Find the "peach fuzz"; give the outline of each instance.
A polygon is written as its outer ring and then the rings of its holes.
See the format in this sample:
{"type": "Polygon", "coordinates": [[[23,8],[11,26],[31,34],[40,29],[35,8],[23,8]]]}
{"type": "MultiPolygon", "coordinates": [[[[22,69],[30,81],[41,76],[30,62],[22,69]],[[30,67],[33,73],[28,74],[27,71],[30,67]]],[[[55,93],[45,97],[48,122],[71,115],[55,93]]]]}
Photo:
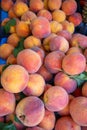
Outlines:
{"type": "Polygon", "coordinates": [[[31,95],[35,96],[39,96],[44,92],[45,82],[44,78],[39,74],[31,74],[30,76],[29,74],[29,79],[28,83],[26,87],[23,91],[24,94],[28,96],[31,95]]]}
{"type": "Polygon", "coordinates": [[[80,13],[76,12],[75,13],[71,15],[68,17],[68,21],[73,23],[75,26],[76,27],[82,23],[82,17],[80,13]]]}
{"type": "Polygon", "coordinates": [[[44,65],[44,63],[40,68],[37,73],[38,73],[43,76],[43,77],[45,80],[46,81],[50,81],[51,80],[53,76],[47,69],[44,65]]]}
{"type": "Polygon", "coordinates": [[[10,9],[13,5],[13,1],[11,0],[1,0],[1,8],[5,11],[9,11],[10,9]]]}
{"type": "Polygon", "coordinates": [[[48,36],[51,32],[50,23],[47,18],[40,16],[32,20],[30,25],[31,31],[33,35],[34,36],[41,39],[42,38],[44,38],[48,36]]]}
{"type": "Polygon", "coordinates": [[[86,61],[85,57],[82,53],[76,52],[78,53],[72,53],[68,55],[65,56],[62,61],[62,67],[65,72],[66,73],[70,75],[74,75],[81,74],[85,69],[86,65],[86,61]]]}
{"type": "Polygon", "coordinates": [[[62,26],[59,22],[53,20],[50,22],[51,32],[52,33],[57,33],[61,31],[62,31],[63,27],[62,26]]]}
{"type": "Polygon", "coordinates": [[[31,96],[24,98],[17,104],[16,109],[16,114],[17,118],[21,121],[24,126],[33,127],[39,124],[42,120],[44,118],[45,112],[44,104],[41,99],[35,96],[31,96]]]}
{"type": "Polygon", "coordinates": [[[77,81],[73,79],[71,79],[68,75],[63,72],[59,72],[55,75],[54,80],[54,84],[57,86],[63,87],[68,93],[70,93],[74,92],[77,87],[77,81]]]}
{"type": "Polygon", "coordinates": [[[16,93],[20,92],[24,90],[28,83],[29,77],[29,75],[25,68],[19,65],[13,64],[15,65],[10,65],[2,72],[1,77],[1,84],[3,88],[7,91],[12,93],[16,93]]]}
{"type": "Polygon", "coordinates": [[[74,97],[73,95],[69,94],[69,101],[66,107],[63,109],[57,112],[60,116],[66,116],[70,115],[69,108],[70,104],[74,97]]]}
{"type": "Polygon", "coordinates": [[[7,59],[10,55],[10,53],[11,55],[14,49],[14,47],[12,45],[5,43],[1,45],[0,48],[0,58],[7,59]]]}
{"type": "Polygon", "coordinates": [[[42,0],[36,0],[38,1],[34,0],[30,0],[29,5],[31,11],[35,12],[35,13],[44,8],[44,4],[42,0]]]}
{"type": "Polygon", "coordinates": [[[21,17],[25,12],[29,10],[28,5],[25,3],[21,1],[17,2],[16,1],[13,7],[14,13],[15,13],[17,17],[21,17]]]}
{"type": "Polygon", "coordinates": [[[37,15],[33,12],[29,10],[25,12],[21,17],[21,21],[24,21],[30,24],[30,23],[33,19],[37,17],[37,15]]]}
{"type": "Polygon", "coordinates": [[[66,30],[62,30],[58,32],[57,33],[58,36],[63,36],[66,40],[70,41],[71,37],[72,39],[72,34],[68,31],[66,30]]]}
{"type": "Polygon", "coordinates": [[[26,128],[26,130],[46,130],[38,126],[35,126],[33,127],[26,128]]]}
{"type": "Polygon", "coordinates": [[[52,11],[57,9],[61,9],[60,8],[62,4],[62,0],[48,0],[47,6],[48,4],[48,9],[52,11]]]}
{"type": "Polygon", "coordinates": [[[65,15],[71,15],[76,12],[77,8],[77,4],[75,0],[64,0],[62,3],[62,8],[61,6],[62,10],[67,14],[65,15]]]}
{"type": "Polygon", "coordinates": [[[67,105],[69,101],[69,97],[68,94],[65,89],[58,86],[52,86],[54,87],[50,87],[44,94],[43,99],[46,109],[50,111],[56,112],[61,110],[65,108],[67,105]]]}
{"type": "Polygon", "coordinates": [[[68,21],[69,20],[66,20],[62,22],[61,23],[63,27],[63,30],[66,30],[72,34],[74,33],[75,29],[75,27],[73,23],[68,21]]]}
{"type": "Polygon", "coordinates": [[[56,36],[50,40],[50,45],[49,43],[50,47],[50,50],[53,51],[57,51],[57,50],[61,51],[65,53],[68,51],[69,47],[69,43],[64,37],[60,36],[56,35],[58,36],[56,36]]]}
{"type": "Polygon", "coordinates": [[[36,52],[30,49],[26,49],[22,50],[22,51],[18,53],[17,58],[17,64],[21,65],[30,73],[34,73],[38,71],[42,64],[41,58],[39,54],[36,52]],[[31,63],[31,61],[32,61],[32,62],[31,63]]]}
{"type": "Polygon", "coordinates": [[[31,48],[36,46],[40,47],[41,45],[41,40],[40,39],[35,37],[36,36],[30,35],[32,36],[28,36],[24,41],[24,48],[31,48]]]}
{"type": "Polygon", "coordinates": [[[39,124],[38,126],[39,126],[45,130],[53,130],[54,126],[55,126],[56,118],[54,112],[52,112],[46,109],[45,112],[44,118],[42,120],[39,124]]]}
{"type": "Polygon", "coordinates": [[[78,124],[74,122],[72,118],[69,116],[63,116],[65,117],[61,117],[61,118],[57,120],[55,127],[55,130],[72,130],[70,129],[75,130],[81,130],[81,128],[78,124]]]}
{"type": "Polygon", "coordinates": [[[71,40],[70,39],[70,44],[71,46],[80,47],[83,49],[86,49],[87,47],[87,36],[84,35],[79,33],[75,33],[77,34],[73,34],[71,40]]]}
{"type": "Polygon", "coordinates": [[[87,82],[85,82],[82,86],[82,96],[83,96],[87,97],[87,82]]]}
{"type": "Polygon", "coordinates": [[[12,54],[10,55],[9,56],[6,61],[7,64],[16,64],[17,62],[17,61],[16,57],[12,54]]]}
{"type": "Polygon", "coordinates": [[[64,11],[62,10],[55,10],[52,12],[52,16],[53,20],[54,20],[60,23],[64,21],[66,19],[66,15],[64,11]]]}
{"type": "Polygon", "coordinates": [[[0,90],[0,117],[1,117],[5,116],[14,112],[16,103],[15,97],[13,93],[10,93],[6,91],[2,88],[0,90]],[[10,107],[9,108],[9,106],[10,106],[10,107]]]}
{"type": "Polygon", "coordinates": [[[40,10],[37,14],[37,16],[42,16],[46,18],[50,21],[52,20],[52,15],[50,11],[45,9],[40,10]]]}
{"type": "Polygon", "coordinates": [[[71,101],[70,106],[70,114],[72,118],[78,125],[83,126],[87,126],[87,120],[86,116],[87,112],[87,97],[81,96],[77,97],[76,97],[71,101]]]}
{"type": "Polygon", "coordinates": [[[26,37],[30,34],[31,30],[30,32],[30,27],[28,23],[27,25],[27,23],[23,21],[19,21],[16,25],[16,32],[19,37],[26,37]]]}
{"type": "Polygon", "coordinates": [[[54,52],[49,52],[51,53],[47,54],[44,60],[44,64],[47,69],[50,73],[54,73],[53,74],[58,72],[62,70],[62,61],[65,55],[64,52],[60,51],[52,51],[54,52]]]}
{"type": "Polygon", "coordinates": [[[68,51],[67,50],[67,54],[78,53],[82,53],[82,49],[79,47],[70,47],[68,51]]]}
{"type": "Polygon", "coordinates": [[[49,46],[51,38],[56,37],[54,36],[58,36],[54,33],[51,33],[49,36],[43,39],[43,47],[45,51],[49,52],[50,50],[50,46],[49,46]]]}
{"type": "Polygon", "coordinates": [[[9,35],[7,39],[7,43],[13,46],[14,47],[16,47],[17,46],[19,41],[20,41],[20,37],[16,34],[18,33],[13,33],[9,35]]]}

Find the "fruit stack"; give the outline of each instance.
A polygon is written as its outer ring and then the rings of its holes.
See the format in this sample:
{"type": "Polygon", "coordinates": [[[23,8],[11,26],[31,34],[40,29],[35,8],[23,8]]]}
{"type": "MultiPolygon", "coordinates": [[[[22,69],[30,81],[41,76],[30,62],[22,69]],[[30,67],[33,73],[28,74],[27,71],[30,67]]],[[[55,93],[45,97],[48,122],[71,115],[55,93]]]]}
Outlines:
{"type": "Polygon", "coordinates": [[[1,3],[1,30],[2,30],[1,34],[1,38],[0,49],[0,130],[9,130],[7,129],[16,130],[72,130],[70,129],[79,130],[83,130],[87,129],[87,91],[86,93],[87,87],[87,36],[77,30],[84,22],[82,15],[78,10],[78,3],[74,0],[13,0],[2,0],[1,3]]]}

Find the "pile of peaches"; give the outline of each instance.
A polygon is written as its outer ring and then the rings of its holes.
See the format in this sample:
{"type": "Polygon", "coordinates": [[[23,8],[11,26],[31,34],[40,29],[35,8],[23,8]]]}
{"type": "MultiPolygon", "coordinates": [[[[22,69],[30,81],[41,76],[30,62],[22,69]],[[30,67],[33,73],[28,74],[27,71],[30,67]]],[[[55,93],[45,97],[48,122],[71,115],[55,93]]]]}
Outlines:
{"type": "Polygon", "coordinates": [[[0,58],[5,59],[7,64],[0,65],[0,123],[3,124],[2,130],[3,130],[4,125],[8,124],[8,127],[15,125],[14,126],[14,130],[77,130],[87,130],[87,36],[79,33],[75,33],[75,28],[81,24],[82,20],[82,16],[77,10],[77,4],[75,0],[21,0],[17,0],[13,2],[12,0],[1,0],[1,6],[2,10],[8,12],[8,17],[3,20],[1,24],[5,32],[9,34],[6,42],[0,46],[0,58]],[[9,122],[13,123],[9,126],[9,122]]]}

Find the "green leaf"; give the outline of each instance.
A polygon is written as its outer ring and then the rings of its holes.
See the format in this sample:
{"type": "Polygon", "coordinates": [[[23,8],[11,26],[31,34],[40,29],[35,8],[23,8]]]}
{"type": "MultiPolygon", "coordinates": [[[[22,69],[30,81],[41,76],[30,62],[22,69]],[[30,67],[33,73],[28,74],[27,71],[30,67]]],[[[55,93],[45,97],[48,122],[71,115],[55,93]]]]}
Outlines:
{"type": "Polygon", "coordinates": [[[15,114],[14,119],[15,121],[19,123],[21,123],[21,122],[17,117],[15,114]]]}
{"type": "Polygon", "coordinates": [[[0,122],[0,130],[16,130],[16,128],[12,122],[11,121],[7,123],[0,122]]]}
{"type": "Polygon", "coordinates": [[[22,39],[18,42],[18,46],[13,50],[13,54],[16,58],[17,56],[17,55],[20,51],[24,49],[24,43],[23,45],[24,41],[24,38],[20,38],[22,39]]]}
{"type": "Polygon", "coordinates": [[[16,24],[16,20],[14,19],[9,20],[7,23],[6,23],[4,27],[5,33],[9,33],[10,29],[11,26],[15,26],[16,24]]]}

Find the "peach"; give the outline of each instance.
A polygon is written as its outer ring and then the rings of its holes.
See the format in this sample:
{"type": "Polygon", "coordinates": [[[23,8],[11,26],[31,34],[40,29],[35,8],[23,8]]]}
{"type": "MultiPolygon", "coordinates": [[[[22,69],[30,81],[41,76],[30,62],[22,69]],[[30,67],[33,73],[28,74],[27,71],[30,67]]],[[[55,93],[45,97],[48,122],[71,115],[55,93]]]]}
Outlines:
{"type": "Polygon", "coordinates": [[[41,45],[41,40],[40,39],[35,37],[36,36],[30,35],[32,36],[28,36],[24,41],[24,47],[27,48],[31,48],[36,46],[40,47],[41,45]]]}
{"type": "Polygon", "coordinates": [[[65,55],[64,52],[60,51],[52,51],[54,52],[49,52],[51,53],[47,54],[44,60],[44,64],[47,69],[50,73],[56,73],[62,70],[62,61],[65,55]]]}
{"type": "Polygon", "coordinates": [[[31,95],[35,96],[39,96],[44,92],[45,82],[44,78],[39,74],[38,74],[34,73],[36,74],[31,74],[29,77],[28,85],[26,87],[23,91],[24,94],[28,96],[31,95]]]}
{"type": "Polygon", "coordinates": [[[37,15],[33,12],[29,10],[27,11],[21,16],[21,20],[24,21],[29,22],[30,23],[33,19],[37,17],[37,15]]]}
{"type": "Polygon", "coordinates": [[[14,13],[13,6],[9,9],[8,13],[8,17],[11,18],[17,18],[16,14],[14,13]]]}
{"type": "Polygon", "coordinates": [[[87,48],[83,50],[85,51],[83,53],[86,59],[87,62],[87,48]]]}
{"type": "Polygon", "coordinates": [[[53,76],[47,69],[44,65],[44,63],[40,68],[37,73],[38,73],[43,76],[43,77],[45,80],[46,81],[50,81],[51,80],[53,76]]]}
{"type": "Polygon", "coordinates": [[[42,120],[44,118],[45,112],[44,104],[41,99],[35,96],[31,96],[23,98],[17,105],[16,108],[16,114],[17,118],[21,121],[24,126],[33,127],[39,124],[42,120]]]}
{"type": "Polygon", "coordinates": [[[18,53],[17,58],[17,64],[21,65],[30,73],[34,73],[38,71],[42,64],[41,58],[39,54],[36,52],[30,49],[26,49],[22,50],[22,51],[18,53]],[[31,61],[32,61],[32,62],[31,63],[31,61]]]}
{"type": "Polygon", "coordinates": [[[71,15],[76,12],[77,8],[77,4],[75,0],[64,0],[62,3],[62,8],[61,6],[62,10],[67,14],[65,15],[71,15]]]}
{"type": "Polygon", "coordinates": [[[72,53],[68,55],[65,56],[62,61],[62,67],[65,72],[70,75],[74,75],[81,74],[85,69],[86,65],[86,61],[85,57],[82,53],[76,52],[78,53],[72,53]]]}
{"type": "Polygon", "coordinates": [[[16,34],[18,33],[13,33],[9,35],[7,39],[7,43],[13,46],[14,47],[16,47],[17,46],[19,41],[20,41],[20,37],[16,34]]]}
{"type": "Polygon", "coordinates": [[[72,22],[75,26],[76,27],[82,23],[82,17],[80,13],[76,12],[75,13],[71,15],[68,17],[68,21],[72,22]]]}
{"type": "Polygon", "coordinates": [[[1,45],[0,48],[0,58],[7,59],[8,58],[11,53],[12,55],[12,53],[14,49],[14,47],[12,45],[5,43],[1,45]]]}
{"type": "Polygon", "coordinates": [[[60,23],[64,21],[66,19],[66,15],[64,11],[62,10],[55,10],[52,12],[52,16],[53,20],[54,20],[60,23]]]}
{"type": "Polygon", "coordinates": [[[70,93],[74,92],[77,87],[77,81],[73,79],[71,79],[68,75],[63,72],[59,72],[55,75],[54,80],[54,84],[57,86],[63,87],[68,93],[70,93]]]}
{"type": "Polygon", "coordinates": [[[5,64],[0,64],[0,76],[3,70],[3,68],[5,64]]]}
{"type": "Polygon", "coordinates": [[[6,61],[7,64],[16,64],[17,62],[16,57],[12,54],[10,55],[9,56],[6,61]]]}
{"type": "Polygon", "coordinates": [[[41,39],[42,38],[44,38],[48,36],[51,32],[50,24],[47,18],[40,16],[36,18],[31,21],[31,26],[30,24],[31,30],[31,31],[33,35],[34,36],[41,39]]]}
{"type": "Polygon", "coordinates": [[[70,42],[71,46],[80,47],[84,49],[86,49],[87,47],[87,36],[84,35],[79,33],[75,33],[77,34],[73,34],[70,42]]]}
{"type": "Polygon", "coordinates": [[[70,40],[72,36],[72,35],[69,31],[65,30],[62,30],[58,32],[57,33],[58,36],[63,36],[66,40],[70,41],[70,40]]]}
{"type": "Polygon", "coordinates": [[[68,51],[69,47],[69,43],[64,37],[60,36],[56,36],[50,40],[50,50],[53,51],[57,51],[57,50],[61,51],[65,53],[68,51]]]}
{"type": "Polygon", "coordinates": [[[26,128],[26,130],[44,130],[44,129],[38,126],[36,126],[32,127],[26,128]]]}
{"type": "Polygon", "coordinates": [[[52,20],[52,15],[50,11],[46,9],[44,9],[40,10],[37,14],[37,16],[42,16],[46,18],[50,21],[52,20]]]}
{"type": "Polygon", "coordinates": [[[21,1],[17,2],[16,1],[13,7],[14,13],[17,15],[15,16],[21,17],[25,12],[29,10],[28,5],[25,3],[21,1]]]}
{"type": "Polygon", "coordinates": [[[69,20],[66,20],[61,23],[63,27],[63,30],[66,30],[72,34],[74,33],[75,29],[75,27],[73,23],[68,21],[69,20]]]}
{"type": "Polygon", "coordinates": [[[86,97],[87,97],[87,90],[86,92],[87,88],[87,82],[85,82],[82,86],[82,95],[86,97]]]}
{"type": "Polygon", "coordinates": [[[50,88],[52,87],[52,84],[47,83],[46,85],[45,83],[45,88],[44,92],[45,92],[50,88]]]}
{"type": "Polygon", "coordinates": [[[6,91],[2,88],[0,90],[0,117],[1,117],[5,116],[14,112],[16,103],[15,97],[13,93],[10,93],[6,91]],[[10,107],[9,108],[9,106],[10,106],[10,107]]]}
{"type": "Polygon", "coordinates": [[[41,122],[40,122],[38,126],[39,126],[45,130],[53,130],[54,126],[55,126],[56,118],[54,112],[52,112],[46,109],[45,111],[45,115],[41,122]]]}
{"type": "Polygon", "coordinates": [[[65,89],[58,86],[52,86],[54,87],[50,87],[44,94],[43,100],[46,108],[47,110],[52,111],[54,112],[59,111],[63,109],[65,108],[63,107],[66,107],[69,101],[68,93],[67,93],[65,89]]]}
{"type": "Polygon", "coordinates": [[[78,53],[82,53],[82,49],[79,47],[70,47],[68,51],[67,50],[67,54],[78,53]]]}
{"type": "Polygon", "coordinates": [[[19,37],[27,37],[30,33],[30,27],[27,23],[23,21],[19,21],[16,25],[16,32],[19,37]]]}
{"type": "Polygon", "coordinates": [[[48,0],[48,9],[52,11],[57,9],[61,9],[60,8],[62,4],[62,0],[48,0]]]}
{"type": "Polygon", "coordinates": [[[30,0],[29,4],[30,10],[34,12],[38,12],[40,10],[44,8],[44,4],[42,0],[36,0],[38,1],[34,0],[30,0]]]}
{"type": "Polygon", "coordinates": [[[1,8],[5,11],[9,11],[10,9],[13,5],[13,1],[11,0],[2,0],[1,3],[1,8]]]}
{"type": "Polygon", "coordinates": [[[15,65],[9,65],[3,72],[1,76],[1,84],[3,88],[7,91],[12,93],[16,93],[20,92],[24,90],[28,83],[29,77],[29,75],[25,68],[19,65],[13,64],[15,65]]]}
{"type": "Polygon", "coordinates": [[[70,129],[77,130],[81,130],[81,128],[78,124],[74,122],[72,118],[69,116],[63,116],[65,117],[61,117],[61,118],[57,120],[55,127],[55,130],[72,130],[70,129]]]}
{"type": "Polygon", "coordinates": [[[59,22],[52,20],[50,23],[51,31],[52,33],[56,33],[60,32],[63,28],[61,24],[59,22]]]}
{"type": "Polygon", "coordinates": [[[87,112],[87,97],[81,96],[77,97],[76,97],[71,101],[70,106],[70,114],[72,118],[78,125],[83,126],[87,126],[87,120],[86,116],[87,112]]]}

